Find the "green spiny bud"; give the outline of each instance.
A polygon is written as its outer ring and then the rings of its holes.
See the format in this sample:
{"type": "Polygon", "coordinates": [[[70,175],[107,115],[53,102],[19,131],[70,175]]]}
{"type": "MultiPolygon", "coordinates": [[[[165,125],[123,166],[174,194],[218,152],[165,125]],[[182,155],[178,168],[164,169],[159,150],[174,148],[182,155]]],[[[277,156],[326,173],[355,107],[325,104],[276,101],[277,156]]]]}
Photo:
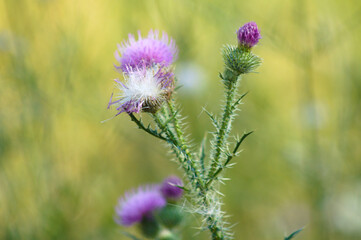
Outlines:
{"type": "Polygon", "coordinates": [[[231,70],[234,74],[238,76],[239,75],[251,72],[257,68],[261,63],[261,59],[246,48],[233,46],[232,45],[228,45],[224,47],[222,51],[224,60],[226,67],[227,68],[231,70]]]}
{"type": "Polygon", "coordinates": [[[178,206],[168,204],[167,206],[160,210],[159,215],[159,219],[161,223],[161,224],[170,229],[175,227],[180,224],[183,218],[183,214],[181,210],[178,206]]]}
{"type": "Polygon", "coordinates": [[[154,238],[158,235],[160,228],[159,224],[158,223],[153,217],[144,217],[141,222],[140,224],[140,228],[143,235],[148,238],[154,238]]]}

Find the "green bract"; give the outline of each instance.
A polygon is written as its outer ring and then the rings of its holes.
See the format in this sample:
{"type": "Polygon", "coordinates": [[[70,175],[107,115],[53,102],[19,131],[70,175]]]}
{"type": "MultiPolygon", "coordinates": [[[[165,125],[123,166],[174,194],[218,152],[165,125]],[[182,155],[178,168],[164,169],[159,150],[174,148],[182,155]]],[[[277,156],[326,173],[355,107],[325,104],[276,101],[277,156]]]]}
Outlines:
{"type": "Polygon", "coordinates": [[[249,73],[254,71],[261,63],[262,62],[260,58],[252,53],[249,49],[241,47],[231,45],[227,45],[223,48],[222,52],[226,68],[230,69],[232,71],[237,75],[239,75],[249,73]]]}

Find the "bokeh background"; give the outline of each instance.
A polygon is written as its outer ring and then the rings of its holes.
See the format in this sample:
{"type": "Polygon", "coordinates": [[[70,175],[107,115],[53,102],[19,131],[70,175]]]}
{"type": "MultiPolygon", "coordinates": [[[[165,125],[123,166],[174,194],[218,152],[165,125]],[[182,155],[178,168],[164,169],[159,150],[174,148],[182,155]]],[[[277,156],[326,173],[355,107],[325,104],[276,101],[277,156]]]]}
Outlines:
{"type": "MultiPolygon", "coordinates": [[[[235,124],[234,133],[256,130],[243,146],[244,151],[237,159],[238,164],[225,175],[233,179],[221,188],[225,195],[225,209],[231,216],[236,239],[281,239],[284,235],[305,225],[305,229],[296,239],[321,240],[361,240],[361,57],[361,2],[357,0],[255,0],[251,1],[197,0],[86,0],[0,0],[0,239],[125,239],[114,221],[114,207],[119,196],[129,189],[148,182],[158,182],[170,174],[181,175],[164,144],[136,129],[125,114],[101,124],[116,113],[105,109],[114,87],[112,79],[119,76],[113,69],[115,45],[139,29],[144,35],[151,29],[164,30],[176,40],[179,50],[176,72],[182,86],[176,97],[182,105],[183,115],[188,115],[188,131],[198,144],[205,131],[213,130],[209,120],[202,110],[202,106],[213,112],[219,112],[222,96],[222,85],[217,75],[223,67],[220,51],[223,44],[236,42],[235,32],[244,23],[253,20],[259,25],[263,38],[254,51],[263,58],[264,63],[257,74],[248,75],[243,81],[241,92],[249,91],[235,124]]],[[[208,234],[198,232],[199,218],[190,215],[184,233],[185,239],[208,239],[208,234]]]]}

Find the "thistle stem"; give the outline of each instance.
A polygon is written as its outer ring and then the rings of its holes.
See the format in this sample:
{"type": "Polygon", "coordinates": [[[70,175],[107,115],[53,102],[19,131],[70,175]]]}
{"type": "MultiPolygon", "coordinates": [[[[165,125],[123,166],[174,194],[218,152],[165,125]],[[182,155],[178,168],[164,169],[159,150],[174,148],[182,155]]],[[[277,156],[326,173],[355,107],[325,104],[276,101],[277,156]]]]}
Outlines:
{"type": "MultiPolygon", "coordinates": [[[[190,168],[195,169],[194,177],[196,178],[196,186],[199,190],[198,195],[201,196],[202,202],[203,205],[205,209],[209,209],[211,207],[209,202],[207,196],[206,192],[207,190],[204,185],[204,181],[202,177],[199,173],[199,169],[191,159],[190,163],[192,164],[190,168]]],[[[210,231],[212,235],[212,239],[215,240],[223,240],[225,239],[222,227],[219,224],[221,223],[216,220],[214,216],[208,216],[207,218],[207,222],[208,228],[210,231]]],[[[173,122],[174,127],[180,142],[181,146],[187,154],[189,153],[189,149],[185,142],[183,135],[183,131],[182,131],[180,126],[178,117],[176,116],[175,115],[173,122]]],[[[168,107],[172,117],[175,113],[175,108],[173,102],[168,102],[168,107]]]]}
{"type": "Polygon", "coordinates": [[[230,128],[232,120],[232,115],[234,114],[235,108],[233,107],[235,96],[236,98],[236,92],[238,84],[238,76],[233,73],[229,70],[226,70],[224,75],[225,75],[224,81],[226,89],[226,103],[224,107],[224,111],[223,111],[221,124],[219,129],[217,129],[217,133],[214,140],[215,144],[214,152],[210,169],[208,173],[208,179],[213,179],[216,171],[217,171],[217,166],[219,166],[222,155],[222,150],[226,144],[226,142],[230,128]]]}
{"type": "Polygon", "coordinates": [[[186,145],[182,130],[181,129],[179,122],[178,116],[176,114],[178,113],[176,113],[174,104],[172,100],[168,101],[167,100],[167,104],[171,114],[172,116],[176,115],[175,116],[173,119],[174,128],[176,132],[179,139],[179,141],[182,147],[188,155],[190,155],[188,146],[186,145]]]}
{"type": "Polygon", "coordinates": [[[207,188],[223,169],[227,166],[234,156],[238,155],[237,154],[238,149],[243,141],[247,137],[254,132],[252,130],[251,132],[245,133],[239,141],[237,141],[236,145],[232,153],[228,155],[226,160],[223,166],[219,167],[216,171],[213,176],[213,178],[210,178],[207,182],[205,186],[207,188]]]}
{"type": "MultiPolygon", "coordinates": [[[[197,168],[187,147],[184,140],[177,116],[173,120],[173,126],[178,136],[178,140],[171,129],[171,127],[168,121],[164,124],[158,114],[153,114],[154,121],[167,135],[170,140],[171,146],[177,157],[179,162],[186,173],[190,182],[193,184],[194,189],[203,189],[204,183],[202,178],[201,180],[199,173],[199,169],[197,168]]],[[[173,107],[171,111],[171,116],[174,116],[175,112],[173,107]]]]}
{"type": "Polygon", "coordinates": [[[153,132],[148,129],[135,117],[133,113],[129,113],[129,115],[132,121],[135,122],[138,127],[151,135],[165,141],[167,141],[167,139],[163,137],[158,134],[153,133],[153,132]]]}

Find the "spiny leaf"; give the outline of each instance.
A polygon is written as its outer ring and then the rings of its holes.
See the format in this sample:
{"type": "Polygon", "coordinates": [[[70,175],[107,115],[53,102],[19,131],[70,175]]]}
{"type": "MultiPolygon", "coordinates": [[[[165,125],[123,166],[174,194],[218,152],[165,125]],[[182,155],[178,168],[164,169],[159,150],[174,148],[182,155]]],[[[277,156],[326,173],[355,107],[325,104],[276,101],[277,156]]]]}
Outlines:
{"type": "Polygon", "coordinates": [[[204,175],[206,171],[204,161],[206,156],[205,151],[205,147],[207,138],[207,134],[206,132],[201,143],[199,153],[199,159],[201,167],[202,172],[204,175]]]}
{"type": "Polygon", "coordinates": [[[136,117],[135,117],[133,113],[130,113],[129,115],[132,121],[136,123],[139,128],[156,137],[160,139],[165,141],[169,141],[168,139],[162,136],[161,135],[161,134],[154,130],[150,128],[150,124],[149,123],[148,127],[145,127],[140,117],[139,121],[136,117]]]}
{"type": "Polygon", "coordinates": [[[177,90],[183,87],[183,85],[180,85],[176,87],[175,86],[174,91],[178,91],[177,90]]]}
{"type": "Polygon", "coordinates": [[[167,119],[163,124],[164,127],[166,127],[169,122],[173,121],[175,117],[177,117],[178,114],[180,110],[179,108],[178,110],[174,112],[175,113],[171,115],[173,116],[169,116],[171,117],[167,119]]]}
{"type": "Polygon", "coordinates": [[[227,168],[227,167],[229,163],[236,154],[238,150],[238,149],[241,144],[246,138],[248,136],[254,132],[252,130],[251,132],[245,133],[244,133],[242,137],[238,140],[237,141],[236,145],[232,153],[230,153],[227,151],[225,151],[226,155],[227,155],[227,159],[223,165],[218,165],[218,167],[213,176],[209,178],[205,186],[207,187],[210,186],[210,185],[222,171],[223,169],[227,168]]]}
{"type": "Polygon", "coordinates": [[[247,91],[246,93],[242,94],[238,100],[236,101],[235,102],[232,107],[233,109],[238,105],[239,105],[241,101],[248,93],[247,91]]]}
{"type": "Polygon", "coordinates": [[[223,74],[221,73],[219,73],[219,77],[223,80],[224,80],[223,74]]]}
{"type": "Polygon", "coordinates": [[[302,231],[304,228],[301,228],[297,230],[292,233],[287,237],[284,238],[284,240],[290,240],[295,237],[298,233],[302,231]]]}
{"type": "Polygon", "coordinates": [[[238,149],[241,144],[249,135],[253,133],[253,131],[249,131],[251,132],[245,133],[243,134],[241,138],[237,141],[236,145],[233,151],[233,155],[234,154],[238,151],[238,149]]]}
{"type": "Polygon", "coordinates": [[[204,108],[203,109],[210,118],[215,127],[216,127],[217,131],[219,131],[219,124],[215,116],[209,112],[204,108]]]}
{"type": "Polygon", "coordinates": [[[177,185],[173,185],[187,192],[190,192],[190,190],[183,186],[177,185]]]}

